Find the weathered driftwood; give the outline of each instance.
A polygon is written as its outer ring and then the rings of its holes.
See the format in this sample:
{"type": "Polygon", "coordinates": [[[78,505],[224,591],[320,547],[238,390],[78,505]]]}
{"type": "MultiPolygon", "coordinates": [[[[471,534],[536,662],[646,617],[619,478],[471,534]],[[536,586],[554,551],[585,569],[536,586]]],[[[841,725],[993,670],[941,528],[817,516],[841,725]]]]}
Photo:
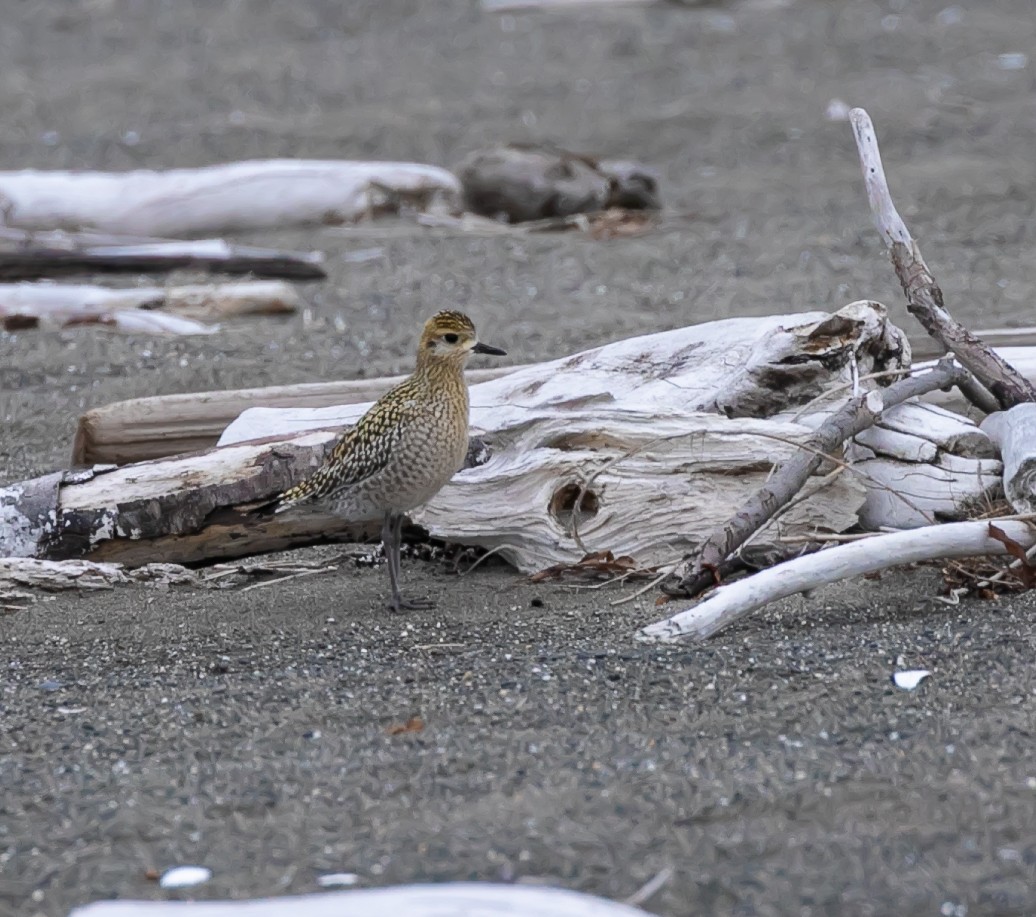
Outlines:
{"type": "Polygon", "coordinates": [[[121,901],[97,902],[74,909],[68,917],[279,917],[288,912],[299,917],[460,917],[615,917],[643,917],[645,912],[637,908],[596,897],[563,889],[516,884],[458,883],[427,885],[408,885],[368,890],[345,891],[242,901],[121,901]]]}
{"type": "Polygon", "coordinates": [[[0,557],[0,608],[9,607],[8,603],[33,600],[39,592],[96,591],[130,583],[144,583],[163,586],[184,584],[197,585],[198,577],[194,572],[178,564],[148,564],[132,569],[119,564],[74,560],[52,561],[20,557],[0,557]]]}
{"type": "MultiPolygon", "coordinates": [[[[774,462],[790,454],[811,431],[805,426],[761,417],[815,396],[833,383],[844,384],[857,366],[866,372],[900,366],[905,344],[879,304],[860,302],[835,313],[731,320],[623,341],[472,387],[472,422],[491,439],[488,460],[461,473],[414,520],[439,538],[503,549],[501,553],[524,571],[575,560],[596,549],[635,554],[645,565],[675,559],[674,551],[694,550],[704,532],[765,479],[774,462]]],[[[35,513],[30,554],[47,557],[78,556],[135,563],[225,557],[282,547],[329,534],[357,535],[350,527],[314,512],[258,517],[247,505],[270,498],[315,465],[334,438],[331,433],[296,431],[354,422],[368,404],[302,412],[252,408],[227,429],[222,442],[296,433],[278,442],[246,442],[196,455],[122,467],[58,489],[51,515],[35,513]]],[[[842,529],[853,524],[864,493],[857,479],[842,474],[795,507],[772,537],[842,529]]],[[[22,497],[14,492],[9,513],[17,517],[22,497]]]]}
{"type": "MultiPolygon", "coordinates": [[[[972,333],[988,346],[992,347],[1000,354],[1001,358],[1015,365],[1002,351],[1006,348],[1019,348],[1036,349],[1036,326],[1013,328],[992,328],[978,330],[972,333]]],[[[919,337],[910,334],[914,362],[939,358],[947,352],[947,348],[929,336],[919,337]]],[[[1032,374],[1027,373],[1019,367],[1015,366],[1032,383],[1036,383],[1032,374]]]]}
{"type": "MultiPolygon", "coordinates": [[[[225,430],[244,410],[254,407],[275,407],[299,409],[372,402],[402,380],[403,376],[317,383],[159,396],[122,401],[88,411],[79,418],[70,462],[74,466],[112,463],[121,465],[202,450],[214,447],[225,430]]],[[[497,378],[521,367],[493,367],[468,370],[467,377],[471,384],[497,378]]]]}
{"type": "Polygon", "coordinates": [[[215,284],[199,284],[163,287],[134,287],[118,289],[84,284],[30,283],[0,284],[0,319],[20,325],[31,318],[57,325],[77,324],[128,310],[156,310],[197,319],[225,318],[244,315],[290,313],[298,308],[300,299],[294,287],[282,281],[261,280],[215,284]]]}
{"type": "MultiPolygon", "coordinates": [[[[549,407],[559,412],[577,412],[596,405],[640,413],[673,408],[738,417],[771,417],[815,398],[834,386],[845,384],[857,373],[901,370],[909,364],[909,346],[903,333],[889,321],[884,305],[871,301],[856,301],[833,313],[813,312],[752,318],[733,318],[627,339],[563,358],[525,367],[471,389],[472,425],[488,431],[522,423],[533,409],[549,407]]],[[[273,410],[258,408],[244,412],[223,434],[220,443],[234,443],[257,437],[352,423],[367,409],[365,404],[307,410],[273,410]]]]}
{"type": "MultiPolygon", "coordinates": [[[[932,337],[956,357],[992,395],[1003,409],[1022,403],[1036,401],[1036,387],[959,322],[953,319],[944,306],[943,295],[892,200],[882,164],[874,127],[867,112],[860,107],[849,112],[862,167],[870,206],[877,227],[890,252],[892,262],[907,298],[908,309],[932,337]]],[[[979,393],[974,393],[984,410],[987,406],[986,399],[979,393]]]]}
{"type": "Polygon", "coordinates": [[[300,301],[295,289],[284,282],[264,280],[221,284],[117,289],[90,285],[38,283],[0,284],[0,327],[12,331],[34,328],[65,328],[80,325],[94,324],[125,333],[211,334],[218,330],[218,326],[204,323],[197,319],[227,318],[244,315],[295,312],[300,301]]]}
{"type": "Polygon", "coordinates": [[[903,379],[882,390],[871,390],[850,399],[821,424],[803,446],[780,465],[770,479],[704,540],[699,550],[679,566],[663,586],[670,594],[697,595],[711,584],[724,561],[755,534],[783,508],[789,505],[812,474],[816,473],[827,455],[840,453],[844,442],[874,424],[886,407],[902,403],[927,391],[952,386],[964,372],[947,359],[929,372],[903,379]]]}
{"type": "Polygon", "coordinates": [[[955,521],[968,518],[998,495],[1001,488],[1002,463],[996,459],[996,446],[972,421],[933,405],[910,402],[884,410],[876,425],[857,435],[845,454],[867,489],[867,497],[859,513],[861,526],[869,531],[885,527],[912,528],[930,525],[938,521],[955,521]]]}
{"type": "Polygon", "coordinates": [[[88,469],[73,475],[53,475],[0,488],[0,556],[58,559],[81,557],[136,566],[153,562],[186,563],[276,550],[314,541],[321,537],[363,540],[379,530],[361,520],[350,524],[317,512],[298,517],[269,519],[238,508],[242,505],[272,497],[317,467],[337,437],[334,431],[322,431],[275,443],[243,445],[159,461],[113,468],[88,469]]]}
{"type": "MultiPolygon", "coordinates": [[[[253,407],[308,408],[368,402],[376,399],[404,377],[397,376],[371,379],[156,396],[114,403],[87,411],[79,418],[71,460],[74,466],[102,463],[124,464],[205,449],[215,445],[226,428],[245,410],[253,407]]],[[[1036,379],[1036,348],[1014,348],[1003,353],[1029,378],[1036,379]]],[[[467,372],[471,384],[505,376],[527,366],[474,369],[467,372]]],[[[968,405],[958,393],[938,390],[925,396],[923,400],[962,410],[968,405]]],[[[882,454],[898,457],[886,448],[882,454]]]]}
{"type": "Polygon", "coordinates": [[[77,315],[69,312],[55,312],[44,316],[20,314],[0,318],[0,326],[4,331],[13,332],[39,328],[57,329],[86,325],[96,325],[112,331],[128,334],[161,334],[184,335],[211,334],[219,330],[217,326],[203,323],[181,316],[138,309],[124,309],[112,311],[101,311],[89,310],[77,315]]]}
{"type": "Polygon", "coordinates": [[[644,165],[630,161],[608,160],[573,153],[556,147],[513,144],[473,152],[456,169],[463,187],[465,204],[472,213],[488,217],[502,218],[512,223],[570,216],[574,214],[599,211],[609,207],[632,209],[657,209],[660,205],[657,175],[644,165]]]}
{"type": "Polygon", "coordinates": [[[990,436],[999,448],[1003,459],[1003,475],[1005,495],[1016,511],[1023,513],[1036,513],[1036,404],[1019,404],[1006,412],[999,412],[988,416],[981,425],[982,431],[990,436]]]}
{"type": "Polygon", "coordinates": [[[1008,553],[1007,545],[989,532],[992,524],[1026,550],[1036,544],[1036,527],[1030,522],[1011,520],[983,520],[938,525],[859,540],[794,559],[716,589],[706,600],[642,629],[637,635],[640,640],[668,642],[689,638],[706,638],[772,602],[834,582],[901,565],[933,560],[1008,553]]]}
{"type": "Polygon", "coordinates": [[[121,173],[42,171],[33,170],[0,172],[0,197],[6,226],[32,230],[93,229],[114,233],[174,237],[224,232],[280,228],[294,225],[350,223],[383,212],[397,212],[403,205],[423,209],[440,204],[451,210],[459,209],[461,190],[456,176],[444,169],[419,163],[303,160],[254,160],[200,168],[163,171],[141,170],[121,173]]]}
{"type": "Polygon", "coordinates": [[[323,256],[321,252],[292,252],[230,244],[218,238],[190,241],[110,236],[93,233],[36,232],[0,226],[0,279],[8,281],[97,273],[159,273],[182,269],[300,280],[324,279],[323,256]]]}

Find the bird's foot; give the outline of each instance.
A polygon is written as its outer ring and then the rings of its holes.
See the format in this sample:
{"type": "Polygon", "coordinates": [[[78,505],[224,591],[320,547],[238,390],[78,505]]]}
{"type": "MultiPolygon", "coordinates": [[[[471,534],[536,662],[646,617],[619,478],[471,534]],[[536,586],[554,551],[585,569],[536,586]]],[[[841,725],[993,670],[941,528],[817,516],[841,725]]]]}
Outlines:
{"type": "Polygon", "coordinates": [[[387,604],[390,611],[397,612],[408,610],[427,610],[435,607],[435,602],[429,599],[407,599],[398,595],[392,597],[387,604]]]}

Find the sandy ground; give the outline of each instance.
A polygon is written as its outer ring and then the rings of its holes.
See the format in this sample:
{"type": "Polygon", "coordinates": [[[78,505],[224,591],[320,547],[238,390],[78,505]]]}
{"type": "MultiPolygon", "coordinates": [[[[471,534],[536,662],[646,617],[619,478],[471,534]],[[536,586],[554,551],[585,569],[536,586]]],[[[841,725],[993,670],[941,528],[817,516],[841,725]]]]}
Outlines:
{"type": "MultiPolygon", "coordinates": [[[[197,894],[230,897],[310,891],[323,871],[354,871],[365,885],[424,880],[534,877],[621,899],[666,866],[674,878],[648,905],[657,914],[1028,914],[1036,912],[1036,765],[1033,761],[1035,602],[1031,597],[950,607],[938,602],[936,572],[898,572],[792,600],[704,646],[650,649],[631,642],[632,631],[660,614],[648,602],[611,605],[623,593],[531,585],[500,566],[459,577],[412,559],[404,579],[440,600],[437,610],[390,618],[379,609],[385,571],[344,563],[334,572],[243,593],[129,591],[57,598],[0,620],[4,670],[0,709],[0,915],[65,915],[71,906],[104,897],[162,897],[145,870],[197,861],[215,872],[197,894]],[[898,663],[935,672],[917,693],[898,692],[888,681],[898,663]],[[419,715],[424,731],[391,737],[385,728],[419,715]]],[[[234,322],[216,337],[173,340],[112,337],[97,331],[0,335],[0,483],[52,470],[66,463],[75,419],[84,408],[145,394],[377,375],[406,370],[419,321],[441,305],[462,306],[515,363],[551,357],[623,336],[726,316],[833,307],[867,296],[901,309],[900,297],[866,212],[849,127],[823,118],[831,98],[867,106],[877,124],[894,189],[955,312],[974,326],[1032,324],[1036,112],[1034,62],[1010,69],[1036,38],[1030,0],[746,3],[506,16],[481,14],[474,3],[88,1],[11,4],[0,21],[0,168],[184,166],[252,156],[377,157],[452,164],[481,143],[536,139],[649,162],[661,172],[668,207],[690,218],[648,237],[599,244],[574,236],[478,237],[390,224],[265,235],[256,242],[325,249],[333,277],[304,289],[311,316],[234,322]]]]}

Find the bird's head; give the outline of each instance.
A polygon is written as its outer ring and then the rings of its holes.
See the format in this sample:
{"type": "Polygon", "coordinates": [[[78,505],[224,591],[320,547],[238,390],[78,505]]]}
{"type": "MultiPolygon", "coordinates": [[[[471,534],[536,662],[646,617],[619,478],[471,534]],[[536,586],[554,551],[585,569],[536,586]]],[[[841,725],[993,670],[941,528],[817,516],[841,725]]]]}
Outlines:
{"type": "Polygon", "coordinates": [[[473,353],[502,356],[506,355],[506,351],[479,342],[474,325],[469,317],[457,311],[440,311],[431,317],[424,326],[419,347],[418,360],[419,365],[434,363],[455,363],[463,366],[473,353]]]}

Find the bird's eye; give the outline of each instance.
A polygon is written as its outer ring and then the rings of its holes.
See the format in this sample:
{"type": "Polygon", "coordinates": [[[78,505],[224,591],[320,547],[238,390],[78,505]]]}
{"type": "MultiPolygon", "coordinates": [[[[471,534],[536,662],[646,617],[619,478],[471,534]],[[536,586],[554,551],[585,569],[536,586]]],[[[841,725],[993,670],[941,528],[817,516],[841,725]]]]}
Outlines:
{"type": "Polygon", "coordinates": [[[446,333],[444,337],[445,342],[449,344],[456,344],[459,339],[458,335],[454,333],[446,333]]]}

